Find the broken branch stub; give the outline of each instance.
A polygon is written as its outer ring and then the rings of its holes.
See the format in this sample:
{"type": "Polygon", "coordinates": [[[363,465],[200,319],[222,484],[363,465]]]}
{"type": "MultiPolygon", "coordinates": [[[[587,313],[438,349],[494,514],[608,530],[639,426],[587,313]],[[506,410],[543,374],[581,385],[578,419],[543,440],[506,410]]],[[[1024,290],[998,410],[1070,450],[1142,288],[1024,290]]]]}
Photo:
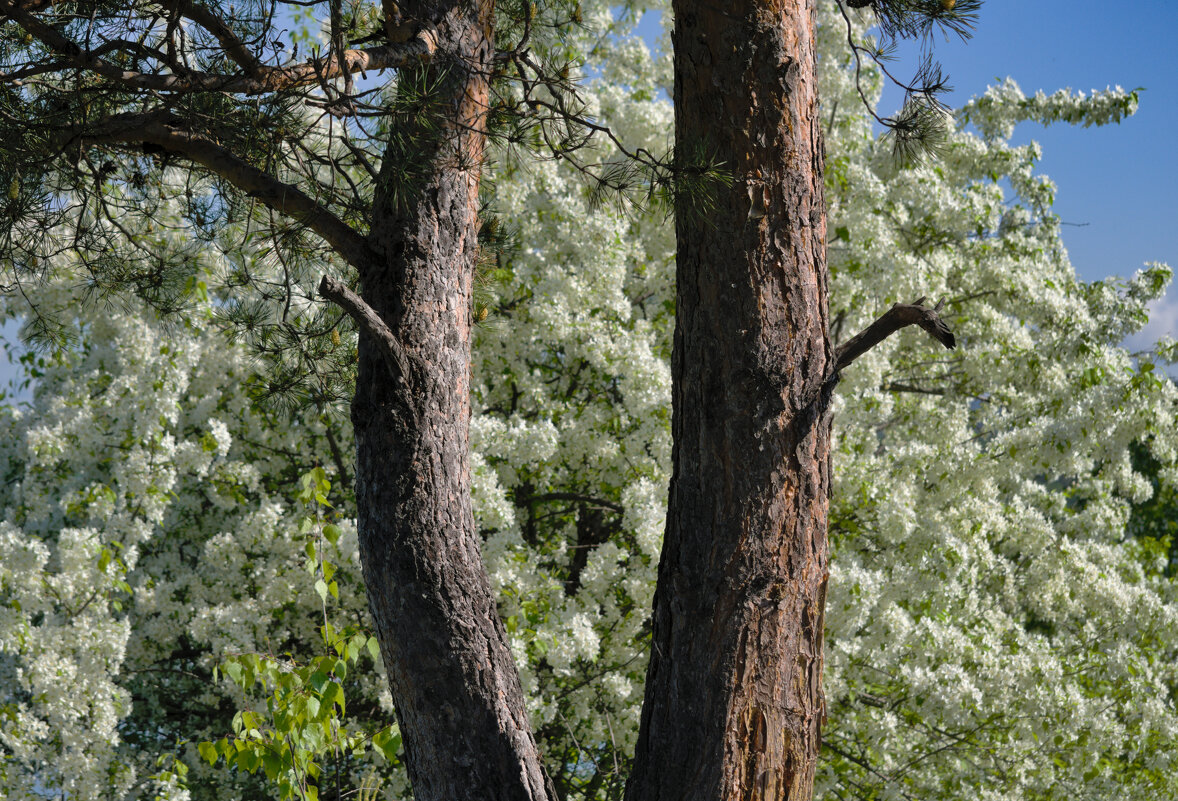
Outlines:
{"type": "Polygon", "coordinates": [[[344,284],[328,275],[324,275],[319,286],[319,295],[335,303],[354,319],[360,329],[381,343],[381,350],[392,374],[400,378],[408,389],[411,380],[410,365],[408,355],[389,327],[369,304],[344,284]]]}
{"type": "Polygon", "coordinates": [[[946,302],[942,298],[934,308],[923,306],[925,298],[922,297],[910,304],[896,304],[860,333],[836,349],[834,366],[830,373],[832,377],[837,375],[857,358],[897,331],[910,325],[918,325],[949,350],[956,347],[955,336],[939,315],[946,302]]]}

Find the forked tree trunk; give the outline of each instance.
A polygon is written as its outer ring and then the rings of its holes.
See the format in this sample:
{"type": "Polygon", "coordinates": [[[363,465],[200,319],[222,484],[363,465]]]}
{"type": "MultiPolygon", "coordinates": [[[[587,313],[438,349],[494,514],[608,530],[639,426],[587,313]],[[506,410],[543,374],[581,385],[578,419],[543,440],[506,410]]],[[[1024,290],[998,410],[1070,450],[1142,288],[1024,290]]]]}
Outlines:
{"type": "Polygon", "coordinates": [[[705,209],[685,193],[677,200],[677,318],[673,359],[674,471],[654,609],[654,637],[636,760],[627,792],[628,801],[810,800],[825,702],[821,690],[830,452],[827,377],[833,359],[827,336],[827,283],[822,144],[818,116],[812,0],[674,1],[676,152],[720,162],[734,181],[707,194],[714,207],[705,209]]]}
{"type": "Polygon", "coordinates": [[[478,3],[402,3],[409,18],[439,23],[438,54],[420,74],[400,77],[430,88],[421,109],[395,121],[374,204],[370,244],[383,258],[360,269],[362,296],[402,344],[409,376],[400,376],[384,342],[362,329],[357,386],[352,412],[358,453],[356,483],[361,556],[370,602],[402,734],[409,775],[417,801],[534,801],[551,797],[530,727],[519,679],[480,552],[480,538],[472,517],[469,460],[471,292],[478,233],[478,189],[492,53],[490,1],[478,3]],[[397,174],[407,165],[417,165],[410,174],[397,174]]]}

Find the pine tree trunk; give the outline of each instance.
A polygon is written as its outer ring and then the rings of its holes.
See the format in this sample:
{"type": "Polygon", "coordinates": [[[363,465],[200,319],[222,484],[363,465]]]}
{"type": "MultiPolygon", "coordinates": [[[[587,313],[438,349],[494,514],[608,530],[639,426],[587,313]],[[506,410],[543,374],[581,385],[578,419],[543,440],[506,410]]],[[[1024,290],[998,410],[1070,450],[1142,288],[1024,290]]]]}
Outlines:
{"type": "Polygon", "coordinates": [[[422,3],[401,4],[410,19],[439,19],[449,11],[436,58],[417,75],[403,74],[400,79],[429,89],[420,106],[395,119],[374,202],[370,246],[384,258],[360,271],[362,296],[404,345],[410,367],[407,382],[394,373],[377,339],[361,333],[357,388],[352,411],[358,454],[356,480],[361,556],[369,600],[402,734],[409,775],[417,801],[534,801],[551,797],[531,730],[517,671],[480,553],[480,538],[472,517],[469,461],[471,293],[478,234],[478,192],[492,51],[490,2],[460,5],[451,1],[444,9],[422,3]]]}
{"type": "Polygon", "coordinates": [[[675,0],[675,103],[677,152],[721,161],[734,182],[709,194],[714,208],[700,208],[697,192],[681,196],[677,204],[677,320],[673,358],[674,472],[654,610],[654,638],[635,766],[627,791],[627,801],[810,800],[824,710],[821,684],[830,471],[828,393],[818,392],[832,357],[828,340],[823,151],[818,116],[812,0],[723,3],[675,0]]]}

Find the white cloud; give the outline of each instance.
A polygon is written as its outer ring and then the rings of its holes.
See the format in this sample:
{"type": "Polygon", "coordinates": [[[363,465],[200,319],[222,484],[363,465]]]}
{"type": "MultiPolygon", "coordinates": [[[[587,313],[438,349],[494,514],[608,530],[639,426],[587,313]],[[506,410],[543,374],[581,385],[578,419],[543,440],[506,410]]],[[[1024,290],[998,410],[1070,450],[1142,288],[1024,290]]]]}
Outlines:
{"type": "MultiPolygon", "coordinates": [[[[1178,339],[1178,293],[1171,284],[1166,294],[1149,304],[1149,322],[1141,331],[1125,339],[1123,346],[1131,352],[1150,351],[1162,336],[1178,339]]],[[[1178,381],[1178,362],[1167,366],[1166,372],[1174,379],[1178,381]]]]}
{"type": "Polygon", "coordinates": [[[1165,295],[1149,304],[1149,322],[1142,330],[1126,339],[1125,346],[1133,352],[1151,348],[1161,337],[1166,336],[1178,339],[1178,292],[1171,286],[1165,295]]]}

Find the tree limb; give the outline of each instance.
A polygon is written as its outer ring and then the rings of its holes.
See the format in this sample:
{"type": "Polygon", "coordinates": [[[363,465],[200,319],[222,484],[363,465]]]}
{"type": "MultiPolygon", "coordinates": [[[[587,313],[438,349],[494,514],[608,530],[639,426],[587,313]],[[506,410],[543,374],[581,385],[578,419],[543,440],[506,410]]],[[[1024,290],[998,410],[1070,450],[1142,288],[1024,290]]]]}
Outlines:
{"type": "Polygon", "coordinates": [[[295,186],[284,182],[219,146],[209,139],[176,126],[177,119],[166,110],[145,113],[114,115],[80,130],[75,128],[58,142],[60,150],[75,145],[111,143],[142,143],[151,144],[199,164],[250,196],[256,198],[275,210],[307,226],[354,266],[371,262],[374,255],[365,238],[320,203],[295,186]]]}
{"type": "Polygon", "coordinates": [[[371,306],[344,284],[328,275],[324,275],[319,286],[319,295],[335,303],[354,319],[361,330],[369,335],[381,345],[380,349],[392,373],[401,378],[407,388],[410,386],[410,364],[408,355],[389,327],[371,306]]]}
{"type": "Polygon", "coordinates": [[[350,263],[356,266],[371,262],[374,255],[365,238],[316,200],[295,186],[284,182],[219,146],[209,139],[176,126],[177,119],[167,112],[157,111],[140,114],[115,115],[80,131],[76,129],[60,143],[63,148],[73,144],[126,143],[145,143],[157,146],[201,165],[247,194],[260,200],[268,206],[302,224],[317,234],[350,263]]]}
{"type": "Polygon", "coordinates": [[[918,325],[948,349],[956,348],[955,336],[938,315],[945,304],[944,298],[932,309],[923,305],[926,298],[922,297],[910,304],[896,304],[860,333],[836,349],[832,376],[837,375],[857,358],[862,355],[892,334],[909,325],[918,325]]]}
{"type": "MultiPolygon", "coordinates": [[[[55,52],[67,58],[73,66],[88,70],[126,87],[146,91],[175,93],[198,92],[223,92],[232,94],[257,95],[311,85],[353,73],[402,67],[430,59],[437,48],[436,33],[425,28],[408,41],[362,49],[351,49],[305,60],[301,63],[282,67],[267,66],[256,62],[243,45],[226,50],[236,59],[243,57],[251,74],[224,75],[185,70],[185,74],[151,74],[128,70],[97,56],[93,51],[85,50],[54,28],[10,0],[0,0],[0,18],[10,18],[55,52]]],[[[191,3],[175,3],[180,13],[195,8],[191,3]]],[[[215,25],[216,18],[209,14],[209,24],[215,25]]],[[[226,27],[224,33],[231,36],[232,32],[226,27]]]]}
{"type": "Polygon", "coordinates": [[[225,21],[206,6],[189,0],[163,0],[161,7],[172,9],[208,30],[220,43],[224,49],[225,53],[248,72],[255,75],[264,67],[225,21]]]}

